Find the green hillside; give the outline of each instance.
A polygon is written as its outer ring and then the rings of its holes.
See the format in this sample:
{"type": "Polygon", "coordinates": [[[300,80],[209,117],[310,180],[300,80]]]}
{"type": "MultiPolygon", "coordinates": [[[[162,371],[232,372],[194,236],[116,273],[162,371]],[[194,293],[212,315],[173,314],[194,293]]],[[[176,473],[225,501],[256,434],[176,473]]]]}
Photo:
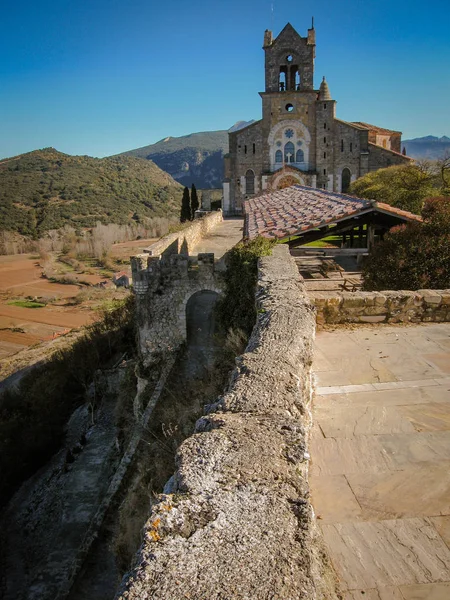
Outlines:
{"type": "Polygon", "coordinates": [[[50,147],[0,161],[0,229],[15,231],[27,236],[38,237],[48,230],[59,228],[67,224],[77,227],[92,227],[96,222],[125,224],[132,220],[139,222],[146,218],[168,216],[178,214],[183,188],[170,176],[150,161],[132,157],[115,157],[100,159],[84,156],[69,156],[50,147]]]}

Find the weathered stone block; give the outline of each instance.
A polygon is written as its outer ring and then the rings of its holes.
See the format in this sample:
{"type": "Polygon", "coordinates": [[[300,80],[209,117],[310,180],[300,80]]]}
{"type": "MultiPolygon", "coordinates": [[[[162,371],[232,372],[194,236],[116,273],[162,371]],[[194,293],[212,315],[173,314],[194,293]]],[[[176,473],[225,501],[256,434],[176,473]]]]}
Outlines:
{"type": "Polygon", "coordinates": [[[343,300],[342,304],[343,308],[363,308],[365,305],[365,298],[362,293],[354,292],[344,292],[342,295],[343,300]]]}
{"type": "Polygon", "coordinates": [[[359,322],[368,323],[378,323],[386,321],[387,317],[387,315],[383,314],[385,315],[373,316],[359,316],[358,320],[359,322]]]}
{"type": "Polygon", "coordinates": [[[419,290],[419,293],[421,293],[423,297],[423,301],[428,305],[437,305],[441,304],[442,298],[441,294],[437,291],[433,290],[419,290]]]}
{"type": "Polygon", "coordinates": [[[370,316],[386,315],[388,314],[387,307],[383,305],[374,305],[376,306],[371,306],[365,307],[364,312],[365,315],[370,316]]]}
{"type": "Polygon", "coordinates": [[[385,295],[378,292],[375,292],[374,295],[374,300],[376,305],[385,305],[386,303],[386,297],[385,295]]]}

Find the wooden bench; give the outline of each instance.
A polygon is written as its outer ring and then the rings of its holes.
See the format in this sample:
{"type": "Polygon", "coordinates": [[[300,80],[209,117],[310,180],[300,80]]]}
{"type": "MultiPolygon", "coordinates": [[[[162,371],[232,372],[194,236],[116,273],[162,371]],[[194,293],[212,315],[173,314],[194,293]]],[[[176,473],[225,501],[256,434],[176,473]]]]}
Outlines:
{"type": "Polygon", "coordinates": [[[343,273],[344,269],[332,259],[323,259],[321,265],[320,269],[322,273],[322,274],[326,276],[328,272],[338,272],[343,273]]]}
{"type": "Polygon", "coordinates": [[[343,283],[340,284],[342,288],[342,290],[347,291],[353,292],[358,290],[361,286],[362,282],[358,279],[354,278],[344,278],[343,283]]]}

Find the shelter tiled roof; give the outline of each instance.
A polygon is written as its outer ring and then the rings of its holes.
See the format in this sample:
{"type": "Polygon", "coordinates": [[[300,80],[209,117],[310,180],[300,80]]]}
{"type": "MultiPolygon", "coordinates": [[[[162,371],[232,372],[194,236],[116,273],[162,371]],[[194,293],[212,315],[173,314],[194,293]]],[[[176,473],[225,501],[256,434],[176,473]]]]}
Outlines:
{"type": "Polygon", "coordinates": [[[421,221],[421,217],[386,204],[329,191],[299,185],[295,185],[284,189],[272,192],[244,201],[245,221],[245,233],[250,239],[259,236],[280,239],[286,237],[299,234],[361,214],[372,211],[378,211],[390,214],[405,221],[416,220],[421,221]]]}

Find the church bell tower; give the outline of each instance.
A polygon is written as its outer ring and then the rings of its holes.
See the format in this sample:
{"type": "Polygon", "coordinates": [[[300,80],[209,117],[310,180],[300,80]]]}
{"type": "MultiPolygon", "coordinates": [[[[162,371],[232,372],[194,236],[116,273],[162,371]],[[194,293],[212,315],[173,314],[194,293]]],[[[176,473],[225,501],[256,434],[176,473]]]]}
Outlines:
{"type": "Polygon", "coordinates": [[[308,29],[307,37],[303,38],[297,33],[289,22],[274,40],[271,31],[266,30],[264,37],[265,65],[265,92],[271,93],[276,92],[288,92],[313,90],[314,63],[315,53],[315,28],[308,29]]]}

